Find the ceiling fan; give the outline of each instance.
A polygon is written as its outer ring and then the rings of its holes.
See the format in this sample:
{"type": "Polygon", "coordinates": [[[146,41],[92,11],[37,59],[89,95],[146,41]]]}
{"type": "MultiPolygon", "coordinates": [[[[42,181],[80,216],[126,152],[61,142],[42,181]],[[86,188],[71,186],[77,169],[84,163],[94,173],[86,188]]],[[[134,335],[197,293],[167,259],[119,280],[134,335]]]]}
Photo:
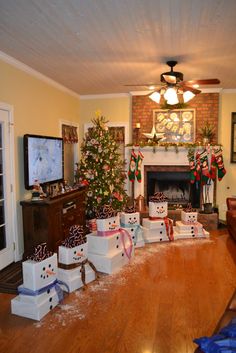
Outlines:
{"type": "MultiPolygon", "coordinates": [[[[170,71],[162,73],[160,76],[160,80],[164,85],[154,88],[156,90],[149,94],[149,98],[153,100],[158,104],[163,95],[168,104],[173,105],[179,103],[179,99],[181,96],[184,103],[185,103],[201,92],[201,90],[197,88],[201,85],[219,84],[220,80],[215,78],[213,79],[205,79],[193,80],[185,81],[183,80],[184,76],[182,72],[174,71],[174,67],[177,65],[177,61],[172,60],[165,63],[170,67],[170,71]]],[[[145,86],[150,88],[152,86],[159,86],[155,84],[151,85],[145,84],[134,85],[137,86],[145,86]]],[[[135,86],[133,85],[125,85],[128,86],[135,86]]]]}

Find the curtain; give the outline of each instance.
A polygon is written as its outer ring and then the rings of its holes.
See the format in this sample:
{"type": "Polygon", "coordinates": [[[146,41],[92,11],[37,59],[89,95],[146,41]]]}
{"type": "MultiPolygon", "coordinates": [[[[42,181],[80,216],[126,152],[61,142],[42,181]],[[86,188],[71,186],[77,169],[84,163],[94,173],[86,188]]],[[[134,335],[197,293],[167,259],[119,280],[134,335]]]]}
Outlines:
{"type": "Polygon", "coordinates": [[[69,144],[73,144],[78,143],[78,138],[77,127],[73,126],[71,126],[63,124],[62,127],[62,136],[64,143],[69,144]]]}

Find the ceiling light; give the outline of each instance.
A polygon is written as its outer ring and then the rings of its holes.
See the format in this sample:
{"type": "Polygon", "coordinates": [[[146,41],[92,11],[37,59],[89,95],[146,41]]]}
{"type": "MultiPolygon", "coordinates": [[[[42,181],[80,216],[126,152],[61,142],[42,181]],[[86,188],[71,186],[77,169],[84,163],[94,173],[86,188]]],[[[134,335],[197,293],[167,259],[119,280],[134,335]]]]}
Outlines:
{"type": "Polygon", "coordinates": [[[164,93],[164,97],[168,102],[168,100],[173,101],[171,100],[176,100],[177,96],[177,93],[175,89],[173,88],[167,88],[166,92],[164,93]]]}
{"type": "Polygon", "coordinates": [[[166,100],[167,104],[171,105],[175,105],[179,103],[179,101],[183,101],[185,103],[192,99],[195,95],[192,91],[188,90],[183,92],[183,89],[176,86],[166,86],[157,91],[155,91],[149,95],[149,98],[153,100],[154,102],[159,103],[162,97],[166,100]]]}
{"type": "Polygon", "coordinates": [[[183,98],[184,102],[185,103],[192,99],[195,95],[193,92],[189,91],[185,91],[183,94],[183,98]]]}
{"type": "Polygon", "coordinates": [[[161,96],[159,92],[153,92],[153,93],[149,95],[149,98],[154,101],[154,102],[159,103],[160,101],[161,96]]]}

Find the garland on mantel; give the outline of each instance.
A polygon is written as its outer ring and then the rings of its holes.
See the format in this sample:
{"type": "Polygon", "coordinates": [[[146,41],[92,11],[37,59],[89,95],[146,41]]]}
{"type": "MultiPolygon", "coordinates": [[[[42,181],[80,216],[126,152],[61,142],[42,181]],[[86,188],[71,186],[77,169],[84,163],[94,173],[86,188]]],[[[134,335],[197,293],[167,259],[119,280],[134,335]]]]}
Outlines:
{"type": "Polygon", "coordinates": [[[142,142],[141,140],[139,145],[129,144],[127,144],[126,147],[133,147],[140,148],[149,147],[153,147],[153,151],[154,153],[156,152],[156,148],[160,147],[164,147],[167,152],[170,147],[173,147],[177,154],[179,151],[179,147],[183,147],[187,149],[187,150],[191,149],[204,148],[208,147],[206,148],[217,146],[223,146],[220,144],[215,144],[213,145],[209,144],[206,146],[200,144],[202,143],[198,142],[194,143],[178,142],[179,143],[171,142],[157,142],[149,140],[148,142],[142,142]]]}

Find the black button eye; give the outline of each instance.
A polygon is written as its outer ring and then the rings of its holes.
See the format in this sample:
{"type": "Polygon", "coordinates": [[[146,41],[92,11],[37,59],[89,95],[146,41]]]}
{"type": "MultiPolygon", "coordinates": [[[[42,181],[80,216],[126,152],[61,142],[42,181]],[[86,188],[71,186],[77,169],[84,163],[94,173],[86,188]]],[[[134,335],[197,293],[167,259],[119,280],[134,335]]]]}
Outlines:
{"type": "Polygon", "coordinates": [[[45,269],[47,268],[43,267],[43,271],[45,271],[45,269]]]}
{"type": "Polygon", "coordinates": [[[82,247],[81,252],[83,252],[83,248],[82,247]]]}
{"type": "Polygon", "coordinates": [[[76,254],[76,251],[74,251],[74,254],[76,254]]]}
{"type": "Polygon", "coordinates": [[[49,264],[48,266],[50,269],[51,265],[51,264],[49,264]]]}

